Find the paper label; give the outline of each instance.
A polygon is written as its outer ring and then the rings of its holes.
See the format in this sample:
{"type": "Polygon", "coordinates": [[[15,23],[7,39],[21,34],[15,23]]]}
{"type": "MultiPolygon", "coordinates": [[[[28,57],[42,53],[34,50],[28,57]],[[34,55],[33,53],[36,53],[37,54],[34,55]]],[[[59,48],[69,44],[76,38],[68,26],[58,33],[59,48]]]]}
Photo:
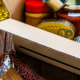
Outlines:
{"type": "Polygon", "coordinates": [[[68,12],[68,16],[71,17],[79,17],[80,15],[80,13],[72,13],[68,12]]]}

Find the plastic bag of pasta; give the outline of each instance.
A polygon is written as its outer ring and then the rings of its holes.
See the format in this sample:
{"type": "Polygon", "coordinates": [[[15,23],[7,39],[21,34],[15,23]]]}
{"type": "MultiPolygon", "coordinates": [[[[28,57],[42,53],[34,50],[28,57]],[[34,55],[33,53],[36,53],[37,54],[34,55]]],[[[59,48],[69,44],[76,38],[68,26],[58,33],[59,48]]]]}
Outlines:
{"type": "MultiPolygon", "coordinates": [[[[27,65],[23,63],[16,57],[15,52],[16,51],[10,50],[6,52],[1,56],[0,61],[0,68],[2,69],[3,66],[5,68],[1,71],[3,71],[1,75],[4,75],[6,73],[7,69],[8,69],[12,66],[15,70],[21,77],[23,80],[44,80],[46,79],[37,74],[34,70],[30,69],[27,65]]],[[[17,79],[16,78],[16,80],[17,80],[17,79]]]]}

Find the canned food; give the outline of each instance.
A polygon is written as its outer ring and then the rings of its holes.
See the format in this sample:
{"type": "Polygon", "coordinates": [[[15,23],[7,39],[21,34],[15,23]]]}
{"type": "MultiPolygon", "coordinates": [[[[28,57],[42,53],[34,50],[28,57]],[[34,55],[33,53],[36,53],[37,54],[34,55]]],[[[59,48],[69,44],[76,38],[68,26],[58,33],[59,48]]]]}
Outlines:
{"type": "Polygon", "coordinates": [[[60,9],[65,5],[68,0],[63,0],[65,1],[61,0],[43,0],[43,4],[44,3],[51,7],[54,11],[58,11],[60,9]]]}
{"type": "Polygon", "coordinates": [[[70,22],[66,20],[62,19],[54,19],[50,18],[52,19],[47,19],[43,20],[43,22],[38,25],[37,24],[37,28],[39,28],[50,32],[61,36],[65,37],[69,39],[73,39],[75,34],[75,26],[70,22]]]}

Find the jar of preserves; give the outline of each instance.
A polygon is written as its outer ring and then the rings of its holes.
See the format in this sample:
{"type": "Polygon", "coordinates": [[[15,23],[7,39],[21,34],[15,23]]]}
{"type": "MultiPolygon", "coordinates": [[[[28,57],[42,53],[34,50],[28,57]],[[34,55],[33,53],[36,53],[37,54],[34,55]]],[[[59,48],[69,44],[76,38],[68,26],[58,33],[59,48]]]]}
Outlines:
{"type": "Polygon", "coordinates": [[[26,23],[32,25],[33,26],[37,26],[43,19],[48,18],[52,15],[52,11],[51,10],[46,4],[42,3],[42,0],[29,0],[25,2],[25,6],[26,12],[25,13],[26,19],[26,23]]]}
{"type": "Polygon", "coordinates": [[[57,12],[57,16],[60,18],[66,19],[73,23],[75,26],[76,30],[75,37],[80,35],[80,6],[74,5],[70,5],[72,6],[66,6],[57,12]]]}

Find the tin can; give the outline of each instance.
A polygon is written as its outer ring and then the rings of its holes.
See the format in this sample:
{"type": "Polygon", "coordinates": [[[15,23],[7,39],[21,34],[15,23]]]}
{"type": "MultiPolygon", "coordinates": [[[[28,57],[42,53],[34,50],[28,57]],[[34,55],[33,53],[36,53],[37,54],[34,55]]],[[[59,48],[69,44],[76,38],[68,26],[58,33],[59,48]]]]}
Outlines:
{"type": "Polygon", "coordinates": [[[43,0],[43,4],[44,3],[51,7],[54,11],[58,11],[60,9],[65,5],[68,0],[63,0],[65,1],[61,0],[43,0]]]}
{"type": "Polygon", "coordinates": [[[73,39],[74,38],[75,30],[75,26],[70,22],[66,20],[62,19],[54,19],[52,18],[48,19],[42,20],[44,21],[37,26],[39,28],[50,32],[64,37],[69,39],[73,39]]]}

